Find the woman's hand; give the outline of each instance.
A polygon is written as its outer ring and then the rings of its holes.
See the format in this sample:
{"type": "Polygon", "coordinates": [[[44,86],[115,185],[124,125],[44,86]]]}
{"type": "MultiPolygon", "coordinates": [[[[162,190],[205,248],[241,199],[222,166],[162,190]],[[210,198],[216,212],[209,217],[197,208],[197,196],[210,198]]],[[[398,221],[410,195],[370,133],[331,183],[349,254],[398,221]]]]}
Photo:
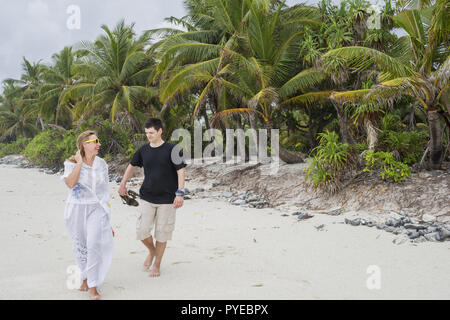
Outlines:
{"type": "Polygon", "coordinates": [[[82,163],[83,161],[80,151],[81,150],[78,150],[75,155],[75,160],[77,163],[78,164],[82,163]]]}

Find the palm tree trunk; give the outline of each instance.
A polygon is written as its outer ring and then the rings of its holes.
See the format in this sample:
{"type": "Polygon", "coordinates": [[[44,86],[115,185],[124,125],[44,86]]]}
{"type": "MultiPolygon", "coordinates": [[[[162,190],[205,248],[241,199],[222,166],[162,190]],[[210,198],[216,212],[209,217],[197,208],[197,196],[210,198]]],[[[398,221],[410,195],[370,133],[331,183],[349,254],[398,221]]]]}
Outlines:
{"type": "Polygon", "coordinates": [[[372,123],[369,119],[365,119],[365,126],[367,135],[368,149],[370,151],[374,151],[375,149],[376,144],[378,140],[378,133],[377,133],[375,128],[372,123]]]}
{"type": "MultiPolygon", "coordinates": [[[[289,164],[297,163],[301,163],[304,162],[305,155],[300,153],[294,153],[289,151],[285,149],[280,145],[279,148],[279,158],[283,161],[289,164]]],[[[273,124],[271,121],[267,121],[269,122],[266,122],[265,126],[268,132],[267,136],[269,140],[270,142],[271,140],[271,129],[275,129],[273,128],[273,124]]]]}
{"type": "Polygon", "coordinates": [[[338,122],[339,120],[340,131],[342,138],[343,143],[354,144],[356,144],[355,140],[350,132],[348,124],[348,120],[346,112],[337,103],[333,103],[334,106],[337,112],[338,122]]]}
{"type": "Polygon", "coordinates": [[[44,122],[43,123],[43,119],[40,115],[39,118],[39,119],[41,126],[42,131],[46,130],[45,129],[44,122]]]}
{"type": "Polygon", "coordinates": [[[430,109],[427,113],[429,127],[430,133],[430,165],[431,169],[439,169],[441,165],[442,159],[442,143],[441,128],[440,117],[437,110],[430,109]]]}

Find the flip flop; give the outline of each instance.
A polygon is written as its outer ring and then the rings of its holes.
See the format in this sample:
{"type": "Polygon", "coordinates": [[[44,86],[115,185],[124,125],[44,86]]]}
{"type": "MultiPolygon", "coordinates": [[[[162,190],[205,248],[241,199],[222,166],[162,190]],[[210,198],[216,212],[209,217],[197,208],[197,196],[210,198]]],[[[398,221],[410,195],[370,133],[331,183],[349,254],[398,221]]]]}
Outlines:
{"type": "Polygon", "coordinates": [[[134,199],[137,197],[140,197],[140,195],[132,190],[128,190],[128,194],[134,199]]]}
{"type": "Polygon", "coordinates": [[[119,196],[122,198],[123,204],[126,204],[132,206],[137,206],[140,204],[133,198],[131,198],[127,196],[119,196]]]}

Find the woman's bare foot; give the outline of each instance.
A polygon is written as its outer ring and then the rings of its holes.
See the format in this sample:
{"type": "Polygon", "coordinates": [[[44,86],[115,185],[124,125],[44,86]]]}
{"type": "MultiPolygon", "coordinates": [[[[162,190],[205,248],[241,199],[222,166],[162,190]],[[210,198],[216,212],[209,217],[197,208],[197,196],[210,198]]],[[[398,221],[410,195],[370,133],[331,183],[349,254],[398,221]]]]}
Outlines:
{"type": "Polygon", "coordinates": [[[82,284],[78,290],[81,291],[88,291],[87,279],[85,279],[82,284]]]}
{"type": "Polygon", "coordinates": [[[97,287],[91,287],[93,288],[89,288],[90,299],[95,300],[100,300],[101,298],[101,297],[96,288],[97,287]]]}
{"type": "Polygon", "coordinates": [[[154,256],[153,256],[151,252],[150,252],[144,262],[144,263],[143,267],[144,271],[148,272],[152,264],[154,256]]]}
{"type": "Polygon", "coordinates": [[[150,271],[149,276],[150,277],[159,277],[160,275],[160,268],[158,267],[153,266],[150,271]]]}

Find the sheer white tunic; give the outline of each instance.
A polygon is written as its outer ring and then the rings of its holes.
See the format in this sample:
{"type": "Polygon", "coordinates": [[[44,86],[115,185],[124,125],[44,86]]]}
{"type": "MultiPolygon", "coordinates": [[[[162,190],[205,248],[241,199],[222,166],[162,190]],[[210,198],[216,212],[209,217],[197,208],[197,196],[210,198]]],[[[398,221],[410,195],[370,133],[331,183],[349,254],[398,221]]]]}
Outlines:
{"type": "MultiPolygon", "coordinates": [[[[103,282],[111,264],[113,247],[113,242],[112,229],[110,223],[109,189],[108,164],[101,158],[96,156],[91,167],[83,162],[77,185],[69,191],[66,203],[64,217],[65,224],[71,239],[77,265],[81,272],[81,281],[87,279],[88,287],[97,287],[103,282]]],[[[60,180],[63,180],[70,175],[75,168],[76,164],[67,160],[64,164],[64,173],[60,180]]]]}

